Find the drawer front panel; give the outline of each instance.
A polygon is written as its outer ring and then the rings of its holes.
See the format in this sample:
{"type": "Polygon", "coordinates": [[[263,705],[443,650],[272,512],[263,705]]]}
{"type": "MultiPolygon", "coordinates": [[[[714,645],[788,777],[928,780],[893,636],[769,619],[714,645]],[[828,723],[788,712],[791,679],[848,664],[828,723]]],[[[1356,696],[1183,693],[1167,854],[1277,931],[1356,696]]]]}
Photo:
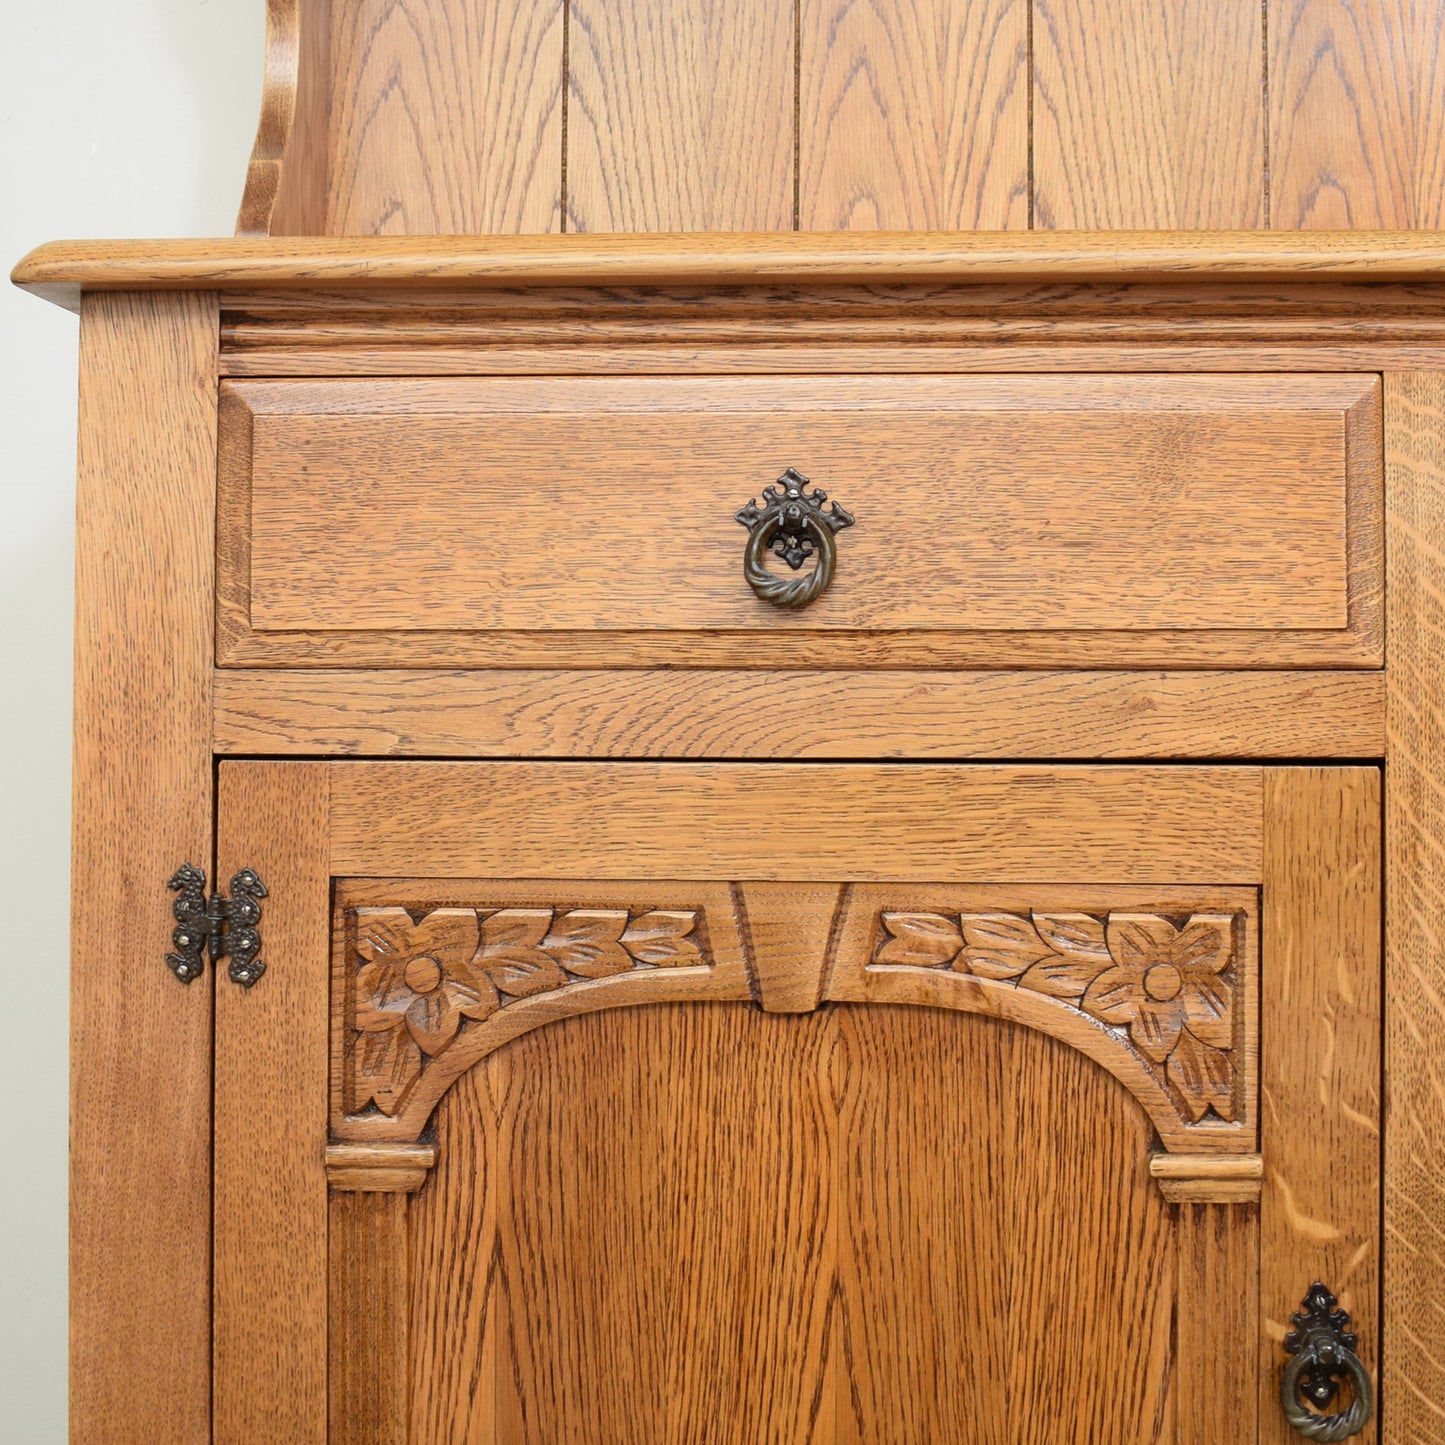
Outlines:
{"type": "Polygon", "coordinates": [[[232,383],[224,416],[221,590],[239,630],[255,639],[326,635],[341,643],[370,634],[495,634],[584,652],[601,661],[619,639],[651,644],[650,661],[691,661],[690,637],[729,638],[732,663],[767,635],[784,649],[761,660],[850,663],[849,640],[866,642],[868,658],[967,662],[971,645],[1034,632],[1160,647],[1168,635],[1287,652],[1293,639],[1316,660],[1322,638],[1366,661],[1378,578],[1379,385],[1373,376],[1155,376],[990,377],[506,379],[232,383]],[[742,574],[746,534],[734,514],[791,465],[857,517],[838,537],[836,578],[812,606],[789,612],[757,599],[742,574]]]}

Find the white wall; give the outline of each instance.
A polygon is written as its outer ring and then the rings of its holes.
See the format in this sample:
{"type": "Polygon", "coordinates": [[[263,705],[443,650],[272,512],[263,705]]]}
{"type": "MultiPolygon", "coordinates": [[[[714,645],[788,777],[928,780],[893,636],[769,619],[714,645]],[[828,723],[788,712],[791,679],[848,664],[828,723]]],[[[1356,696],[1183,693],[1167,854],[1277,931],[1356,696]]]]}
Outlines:
{"type": "MultiPolygon", "coordinates": [[[[0,1438],[15,1445],[48,1445],[65,1440],[66,1338],[67,943],[73,479],[77,325],[74,317],[4,285],[0,290],[0,834],[0,1093],[5,1121],[0,1141],[0,1438]]],[[[56,238],[221,235],[231,232],[259,106],[265,0],[0,0],[0,261],[5,271],[33,245],[56,238]]]]}

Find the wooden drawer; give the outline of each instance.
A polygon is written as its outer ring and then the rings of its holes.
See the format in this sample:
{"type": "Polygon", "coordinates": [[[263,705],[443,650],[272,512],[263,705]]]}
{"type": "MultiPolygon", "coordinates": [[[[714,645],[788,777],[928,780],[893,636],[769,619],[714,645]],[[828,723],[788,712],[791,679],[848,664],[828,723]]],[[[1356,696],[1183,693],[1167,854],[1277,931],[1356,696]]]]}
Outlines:
{"type": "Polygon", "coordinates": [[[996,663],[1150,665],[1379,664],[1381,422],[1379,378],[1359,375],[1154,375],[1068,376],[651,377],[235,382],[223,387],[219,580],[221,660],[232,665],[338,661],[412,665],[952,666],[996,663]],[[794,466],[858,519],[839,535],[833,585],[806,609],[786,611],[756,598],[742,575],[745,534],[734,513],[794,466]]]}

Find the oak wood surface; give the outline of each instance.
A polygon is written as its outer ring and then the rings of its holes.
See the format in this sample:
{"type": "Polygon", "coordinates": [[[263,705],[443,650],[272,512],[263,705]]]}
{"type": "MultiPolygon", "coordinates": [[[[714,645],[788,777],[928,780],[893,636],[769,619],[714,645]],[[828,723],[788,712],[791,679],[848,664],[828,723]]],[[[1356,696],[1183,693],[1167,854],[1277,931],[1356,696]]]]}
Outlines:
{"type": "Polygon", "coordinates": [[[331,0],[266,0],[266,53],[261,111],[236,225],[236,235],[324,234],[328,199],[327,112],[331,97],[331,0]]]}
{"type": "Polygon", "coordinates": [[[562,149],[563,0],[349,0],[332,6],[326,231],[336,235],[519,233],[556,231],[560,228],[562,149]]]}
{"type": "Polygon", "coordinates": [[[349,763],[331,763],[331,867],[337,876],[674,878],[779,881],[795,878],[991,881],[1002,876],[1026,882],[1088,877],[1143,884],[1164,877],[1249,883],[1259,880],[1262,772],[1256,767],[1100,767],[896,765],[768,765],[669,763],[349,763]],[[777,821],[780,797],[790,818],[827,820],[827,831],[800,831],[777,821]],[[445,831],[435,827],[440,815],[453,821],[445,831]]]}
{"type": "Polygon", "coordinates": [[[1435,1342],[1445,1336],[1445,1077],[1440,1040],[1445,1037],[1445,975],[1441,947],[1445,902],[1445,704],[1441,691],[1445,665],[1445,378],[1431,373],[1386,376],[1391,613],[1386,800],[1386,920],[1385,1037],[1387,1093],[1385,1145],[1384,1439],[1403,1445],[1441,1445],[1445,1440],[1445,1361],[1435,1342]]]}
{"type": "Polygon", "coordinates": [[[1255,0],[1129,0],[1111,5],[1106,19],[1089,0],[1034,0],[1032,24],[1032,168],[1034,225],[1047,229],[1181,228],[1194,229],[1252,228],[1265,224],[1266,194],[1262,85],[1262,6],[1255,0]]]}
{"type": "Polygon", "coordinates": [[[1247,672],[979,673],[656,671],[261,671],[218,669],[213,680],[214,746],[220,754],[603,758],[953,759],[1376,757],[1384,752],[1385,676],[1382,672],[1247,672]]]}
{"type": "Polygon", "coordinates": [[[1260,1243],[1258,1207],[1252,1202],[1222,1203],[1180,1202],[1176,1216],[1178,1267],[1177,1356],[1185,1364],[1178,1376],[1178,1445],[1259,1445],[1258,1404],[1254,1387],[1260,1315],[1260,1243]]]}
{"type": "Polygon", "coordinates": [[[622,1433],[659,1438],[1059,1442],[1152,1439],[1172,1413],[1175,1240],[1169,1212],[1140,1167],[1150,1131],[1107,1078],[1061,1046],[981,1020],[913,1012],[830,1010],[793,1018],[676,1005],[573,1020],[519,1042],[465,1078],[443,1108],[436,1176],[413,1201],[413,1439],[614,1440],[622,1433]],[[1020,1202],[1037,1224],[1022,1243],[1013,1224],[1020,1202]],[[937,1107],[938,1073],[950,1078],[949,1107],[937,1107]],[[1088,1333],[1058,1330],[1070,1316],[1092,1321],[1088,1333]],[[1111,1389],[1096,1388],[1104,1349],[1111,1389]]]}
{"type": "Polygon", "coordinates": [[[211,995],[209,981],[183,986],[164,964],[173,926],[165,880],[187,859],[209,869],[213,819],[208,731],[213,646],[205,614],[211,607],[217,320],[216,297],[119,295],[87,298],[81,317],[71,923],[70,1272],[70,1438],[102,1445],[144,1439],[198,1444],[210,1440],[211,995]]]}
{"type": "Polygon", "coordinates": [[[570,0],[567,81],[566,230],[580,232],[787,231],[794,225],[794,19],[792,5],[759,0],[570,0]]]}
{"type": "MultiPolygon", "coordinates": [[[[410,1291],[407,1193],[390,1192],[332,1192],[329,1203],[328,1264],[329,1329],[328,1334],[329,1429],[323,1434],[298,1438],[324,1439],[328,1445],[408,1445],[410,1291]]],[[[458,1437],[439,1431],[433,1438],[440,1442],[458,1437]]]]}
{"type": "Polygon", "coordinates": [[[1058,1039],[1092,1059],[1124,1086],[1145,1110],[1164,1148],[1193,1158],[1205,1153],[1248,1157],[1256,1147],[1258,1112],[1256,1002],[1258,989],[1257,898],[1254,889],[1193,887],[1172,893],[1101,885],[968,886],[890,881],[850,887],[834,927],[823,999],[873,1005],[918,1005],[986,1014],[1058,1039]],[[1172,1001],[1151,1001],[1148,976],[1157,967],[1182,982],[1172,1001]],[[1183,1010],[1198,1014],[1183,1032],[1183,1010]]]}
{"type": "Polygon", "coordinates": [[[798,18],[798,227],[804,231],[883,230],[1002,230],[1028,227],[1030,190],[1028,0],[898,0],[889,4],[852,4],[845,0],[801,0],[798,18]]]}
{"type": "Polygon", "coordinates": [[[1392,226],[1427,228],[1445,225],[1445,172],[1438,140],[1445,117],[1441,20],[1436,6],[1395,0],[1268,0],[1269,62],[1268,111],[1272,226],[1291,229],[1392,226]]]}
{"type": "Polygon", "coordinates": [[[32,251],[12,270],[12,281],[74,310],[81,290],[207,289],[229,294],[266,290],[376,291],[391,288],[493,287],[510,285],[747,284],[764,281],[877,283],[1182,279],[1228,281],[1252,279],[1430,281],[1445,276],[1445,246],[1432,234],[1395,230],[1296,234],[1250,231],[956,233],[857,233],[532,236],[268,238],[179,240],[54,241],[32,251]]]}
{"type": "Polygon", "coordinates": [[[325,1159],[328,1053],[329,872],[326,859],[328,768],[323,763],[283,767],[229,762],[218,770],[218,860],[220,877],[250,866],[268,887],[260,927],[266,972],[250,990],[229,982],[222,960],[216,980],[215,1131],[214,1438],[218,1445],[250,1445],[261,1438],[316,1443],[326,1439],[328,1251],[325,1159]]]}
{"type": "Polygon", "coordinates": [[[382,660],[394,649],[466,663],[485,633],[496,662],[644,664],[653,661],[810,665],[975,664],[1011,654],[1079,662],[1103,648],[1144,665],[1163,659],[1365,662],[1378,652],[1381,535],[1378,381],[1310,374],[1291,377],[741,379],[228,383],[225,389],[220,536],[221,646],[225,661],[382,660]],[[788,463],[801,465],[863,520],[841,538],[835,585],[805,612],[768,609],[738,577],[743,536],[722,497],[730,485],[753,497],[788,463]],[[669,458],[670,522],[664,529],[640,524],[633,483],[662,456],[669,458]],[[574,547],[551,546],[559,504],[581,480],[575,457],[587,456],[587,526],[574,547]],[[757,630],[773,634],[765,651],[744,638],[757,630]],[[922,485],[899,490],[898,473],[914,474],[922,485]]]}
{"type": "Polygon", "coordinates": [[[332,1187],[397,1190],[418,1188],[432,1159],[414,1153],[437,1104],[463,1073],[519,1035],[580,1013],[661,1002],[752,999],[768,1012],[808,1012],[824,1000],[921,1005],[986,1014],[1060,1039],[1107,1069],[1143,1106],[1164,1146],[1184,1156],[1173,1170],[1150,1166],[1162,1183],[1165,1198],[1257,1198],[1257,1167],[1221,1172],[1207,1160],[1228,1151],[1254,1162],[1257,1120],[1257,890],[1192,887],[1172,894],[1113,885],[1001,887],[793,882],[698,883],[564,879],[449,881],[391,878],[337,883],[332,1002],[332,1138],[358,1142],[327,1151],[332,1187]]]}
{"type": "MultiPolygon", "coordinates": [[[[1267,1168],[1260,1203],[1260,1435],[1268,1445],[1287,1445],[1297,1439],[1279,1408],[1278,1378],[1285,1359],[1281,1346],[1291,1316],[1314,1280],[1324,1281],[1353,1317],[1360,1359],[1377,1372],[1382,1338],[1392,1350],[1400,1343],[1382,1333],[1380,1309],[1381,1197],[1381,775],[1375,768],[1266,768],[1261,1031],[1269,1044],[1262,1056],[1261,1149],[1267,1168]]],[[[1378,1419],[1355,1439],[1377,1439],[1378,1419]]]]}

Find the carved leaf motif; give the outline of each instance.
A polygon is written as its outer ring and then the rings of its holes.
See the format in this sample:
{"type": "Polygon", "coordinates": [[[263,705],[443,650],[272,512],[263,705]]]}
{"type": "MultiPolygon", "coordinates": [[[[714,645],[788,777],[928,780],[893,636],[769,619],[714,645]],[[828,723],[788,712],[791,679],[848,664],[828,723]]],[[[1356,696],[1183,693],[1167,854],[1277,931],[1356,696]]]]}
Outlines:
{"type": "Polygon", "coordinates": [[[1193,1121],[1198,1122],[1211,1107],[1221,1118],[1232,1121],[1235,1117],[1233,1095],[1233,1068],[1229,1055],[1198,1040],[1189,1030],[1184,1029],[1166,1065],[1168,1078],[1182,1097],[1193,1121]]]}
{"type": "Polygon", "coordinates": [[[626,930],[621,939],[622,944],[638,963],[660,967],[680,967],[700,964],[702,960],[697,944],[689,937],[695,927],[696,915],[689,911],[652,910],[637,917],[626,930]]]}
{"type": "Polygon", "coordinates": [[[627,925],[628,915],[625,910],[574,910],[557,917],[541,946],[569,973],[588,978],[598,978],[626,971],[633,967],[633,959],[619,942],[627,925]]]}
{"type": "Polygon", "coordinates": [[[1050,953],[1049,945],[1044,942],[1029,917],[1014,913],[963,915],[960,920],[963,940],[962,952],[953,964],[955,971],[972,973],[997,980],[1016,978],[1050,953]]]}
{"type": "Polygon", "coordinates": [[[366,1032],[355,1036],[352,1054],[352,1089],[351,1112],[358,1112],[373,1100],[381,1111],[389,1116],[394,1114],[406,1090],[421,1070],[421,1051],[406,1029],[396,1027],[384,1032],[366,1032]]]}
{"type": "Polygon", "coordinates": [[[560,912],[552,908],[437,908],[417,918],[403,907],[359,907],[349,913],[359,964],[352,980],[350,1032],[346,1049],[345,1106],[349,1114],[364,1111],[372,1102],[386,1115],[395,1116],[430,1060],[449,1050],[466,1020],[482,1020],[514,1001],[646,967],[707,965],[701,946],[692,936],[699,920],[697,911],[654,909],[632,918],[626,908],[581,908],[560,912]]]}
{"type": "Polygon", "coordinates": [[[962,932],[952,919],[938,914],[884,912],[880,920],[890,936],[880,947],[876,956],[876,963],[903,966],[936,967],[948,964],[955,959],[964,943],[962,932]]]}
{"type": "Polygon", "coordinates": [[[540,945],[548,932],[553,915],[552,909],[505,909],[489,914],[481,922],[482,943],[477,956],[477,964],[501,992],[517,998],[529,996],[561,987],[566,983],[565,975],[552,958],[540,945]]]}
{"type": "Polygon", "coordinates": [[[879,917],[886,936],[876,948],[873,965],[945,968],[1044,994],[1080,1010],[1127,1036],[1135,1049],[1162,1073],[1195,1123],[1212,1108],[1224,1119],[1234,1119],[1234,982],[1225,974],[1234,956],[1235,919],[1228,915],[1194,915],[1181,927],[1159,914],[991,913],[948,915],[923,913],[882,912],[879,917]]]}

